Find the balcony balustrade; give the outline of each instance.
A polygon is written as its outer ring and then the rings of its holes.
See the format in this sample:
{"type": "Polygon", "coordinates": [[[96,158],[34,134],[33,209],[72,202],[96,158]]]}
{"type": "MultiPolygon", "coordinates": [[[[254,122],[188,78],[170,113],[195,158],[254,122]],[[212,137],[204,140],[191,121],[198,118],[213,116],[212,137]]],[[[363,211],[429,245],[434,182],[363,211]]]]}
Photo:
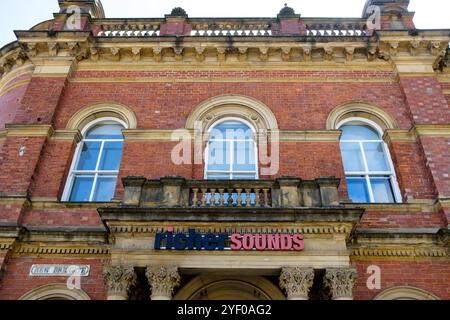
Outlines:
{"type": "Polygon", "coordinates": [[[274,180],[187,180],[181,177],[166,177],[155,180],[149,180],[143,177],[127,177],[122,179],[124,187],[124,193],[121,206],[150,207],[207,208],[211,209],[218,208],[240,208],[244,209],[267,208],[336,207],[340,205],[338,190],[340,180],[334,177],[323,177],[308,181],[293,177],[284,177],[274,180]]]}

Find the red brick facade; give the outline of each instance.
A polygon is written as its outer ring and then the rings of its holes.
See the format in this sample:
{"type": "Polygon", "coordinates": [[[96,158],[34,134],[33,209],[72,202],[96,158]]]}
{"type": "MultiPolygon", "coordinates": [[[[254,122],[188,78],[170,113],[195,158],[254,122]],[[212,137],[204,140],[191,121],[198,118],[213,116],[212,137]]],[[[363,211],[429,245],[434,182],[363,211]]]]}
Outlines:
{"type": "MultiPolygon", "coordinates": [[[[438,70],[432,75],[419,73],[413,76],[396,71],[394,57],[391,65],[380,60],[374,66],[368,63],[340,66],[329,61],[316,62],[304,68],[263,63],[229,66],[219,64],[198,68],[177,62],[158,65],[151,62],[151,67],[128,67],[119,63],[109,71],[106,63],[104,70],[92,61],[73,62],[70,71],[37,72],[47,64],[31,55],[27,65],[34,65],[34,75],[22,74],[4,84],[0,81],[0,225],[4,230],[0,237],[0,269],[4,271],[0,283],[0,299],[17,299],[32,290],[48,283],[65,283],[65,277],[33,277],[28,274],[32,264],[90,264],[90,276],[82,279],[82,287],[91,299],[107,299],[107,291],[102,274],[103,267],[109,264],[111,257],[87,252],[78,255],[44,250],[46,246],[90,247],[89,240],[77,241],[78,232],[106,232],[105,225],[96,209],[104,204],[69,204],[61,202],[78,141],[67,124],[78,112],[97,104],[121,104],[133,112],[137,120],[136,130],[173,130],[185,128],[187,119],[201,103],[213,98],[226,95],[251,97],[265,105],[273,112],[280,130],[288,132],[304,132],[327,131],[327,121],[335,108],[353,104],[370,105],[384,111],[396,125],[387,139],[402,199],[402,204],[390,205],[375,204],[366,206],[364,213],[355,230],[382,230],[414,235],[424,232],[440,244],[425,243],[430,251],[437,250],[446,254],[382,257],[372,254],[365,256],[350,255],[350,265],[357,268],[358,278],[353,293],[355,299],[372,299],[385,289],[400,286],[419,288],[441,299],[450,299],[450,268],[448,254],[448,226],[450,214],[450,75],[438,70]],[[382,290],[369,290],[366,285],[367,269],[371,265],[380,266],[382,290]],[[57,233],[47,244],[40,236],[32,234],[36,231],[57,233]],[[57,138],[64,130],[69,131],[68,138],[57,138]],[[27,246],[42,247],[34,251],[26,251],[27,246]]],[[[347,188],[339,141],[300,140],[280,142],[280,166],[277,174],[259,177],[268,180],[292,175],[307,180],[332,176],[340,178],[339,195],[342,201],[348,200],[347,188]]],[[[120,179],[131,176],[142,176],[152,180],[167,176],[179,176],[201,181],[204,177],[204,164],[173,164],[170,153],[177,143],[165,140],[125,140],[115,199],[120,202],[124,189],[120,179]]],[[[189,35],[192,28],[183,21],[161,26],[161,33],[189,35]]],[[[306,32],[305,24],[283,21],[277,28],[286,34],[306,32]]],[[[404,19],[408,29],[414,27],[408,15],[404,19]]],[[[390,21],[383,17],[383,29],[390,29],[390,21]]],[[[92,30],[98,30],[94,20],[92,30]]]]}

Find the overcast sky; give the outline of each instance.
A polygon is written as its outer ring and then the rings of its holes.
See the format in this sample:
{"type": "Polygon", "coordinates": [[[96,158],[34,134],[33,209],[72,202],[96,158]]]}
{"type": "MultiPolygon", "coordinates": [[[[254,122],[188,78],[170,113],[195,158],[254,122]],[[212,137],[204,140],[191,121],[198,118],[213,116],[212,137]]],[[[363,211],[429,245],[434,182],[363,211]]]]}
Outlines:
{"type": "MultiPolygon", "coordinates": [[[[275,17],[286,2],[304,17],[360,17],[366,0],[275,0],[163,0],[156,1],[150,0],[102,0],[107,17],[162,17],[170,12],[173,7],[180,6],[186,10],[190,17],[275,17]]],[[[52,18],[54,12],[59,12],[58,0],[0,0],[0,47],[16,39],[12,30],[26,30],[38,23],[52,18]]],[[[428,29],[441,28],[450,29],[450,0],[411,0],[410,10],[416,12],[415,21],[418,29],[428,29]]]]}

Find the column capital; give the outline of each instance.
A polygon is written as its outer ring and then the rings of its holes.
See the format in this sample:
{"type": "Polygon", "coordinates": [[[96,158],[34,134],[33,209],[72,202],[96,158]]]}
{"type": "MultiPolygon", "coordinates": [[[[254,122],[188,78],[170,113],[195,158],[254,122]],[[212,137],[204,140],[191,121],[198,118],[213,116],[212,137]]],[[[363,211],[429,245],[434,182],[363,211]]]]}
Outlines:
{"type": "Polygon", "coordinates": [[[288,267],[284,267],[281,271],[279,284],[281,289],[285,290],[288,300],[308,300],[309,291],[313,284],[314,276],[314,268],[288,267]]]}
{"type": "Polygon", "coordinates": [[[180,285],[181,278],[177,266],[165,266],[159,265],[157,266],[148,266],[146,270],[146,275],[148,282],[151,287],[152,292],[151,297],[152,300],[171,300],[175,288],[180,285]]]}
{"type": "Polygon", "coordinates": [[[104,279],[108,292],[108,300],[127,300],[130,287],[136,283],[136,275],[132,266],[106,266],[103,270],[103,275],[104,279]]]}
{"type": "Polygon", "coordinates": [[[357,270],[353,268],[331,268],[326,270],[324,281],[324,285],[329,288],[333,300],[353,300],[353,288],[356,282],[357,276],[357,270]]]}

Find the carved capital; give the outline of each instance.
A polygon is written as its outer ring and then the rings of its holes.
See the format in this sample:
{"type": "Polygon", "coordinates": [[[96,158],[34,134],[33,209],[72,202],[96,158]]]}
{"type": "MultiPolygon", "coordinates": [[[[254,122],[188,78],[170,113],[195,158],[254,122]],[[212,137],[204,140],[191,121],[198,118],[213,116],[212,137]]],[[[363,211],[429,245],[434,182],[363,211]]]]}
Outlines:
{"type": "Polygon", "coordinates": [[[389,42],[389,48],[391,57],[392,56],[396,56],[398,52],[399,44],[399,42],[389,42]]]}
{"type": "Polygon", "coordinates": [[[334,51],[332,47],[325,47],[324,50],[324,59],[328,61],[331,61],[333,58],[334,51]]]}
{"type": "Polygon", "coordinates": [[[53,57],[58,55],[59,47],[58,43],[54,42],[50,42],[48,43],[47,44],[48,48],[48,52],[50,56],[54,56],[53,57]]]}
{"type": "Polygon", "coordinates": [[[162,60],[162,52],[163,48],[161,47],[157,47],[153,48],[153,56],[155,61],[157,62],[161,62],[162,60]]]}
{"type": "Polygon", "coordinates": [[[226,48],[224,47],[218,47],[217,50],[218,56],[218,60],[221,61],[225,61],[226,59],[226,48]]]}
{"type": "Polygon", "coordinates": [[[179,274],[177,266],[149,266],[146,270],[146,274],[148,282],[151,287],[152,292],[151,297],[152,300],[171,300],[175,288],[180,285],[181,278],[179,274]]]}
{"type": "Polygon", "coordinates": [[[344,268],[332,268],[326,270],[324,281],[324,285],[329,288],[331,295],[333,300],[353,300],[353,288],[355,284],[357,277],[357,273],[356,269],[350,268],[342,269],[344,268]]]}
{"type": "Polygon", "coordinates": [[[27,45],[26,45],[28,50],[27,51],[27,55],[30,57],[36,57],[37,53],[37,43],[27,43],[27,45]]]}
{"type": "Polygon", "coordinates": [[[304,61],[311,61],[311,58],[312,52],[311,48],[303,48],[303,57],[304,61]]]}
{"type": "Polygon", "coordinates": [[[288,300],[308,300],[309,291],[313,284],[314,276],[314,270],[311,268],[289,267],[282,268],[280,279],[280,288],[285,290],[288,300]]]}
{"type": "Polygon", "coordinates": [[[290,47],[285,47],[283,48],[282,49],[282,60],[285,61],[290,61],[291,57],[291,51],[292,51],[290,47]]]}
{"type": "Polygon", "coordinates": [[[132,285],[136,284],[136,275],[133,267],[129,266],[106,266],[103,270],[103,275],[104,279],[108,292],[108,300],[126,300],[128,297],[128,291],[132,285]]]}
{"type": "Polygon", "coordinates": [[[346,56],[346,60],[348,61],[352,61],[354,56],[355,48],[356,47],[346,47],[345,50],[346,56]]]}
{"type": "Polygon", "coordinates": [[[259,56],[262,61],[267,61],[269,57],[268,54],[269,48],[267,47],[260,47],[259,50],[260,53],[259,56]]]}
{"type": "Polygon", "coordinates": [[[112,47],[111,49],[110,47],[111,57],[112,61],[119,61],[120,59],[120,49],[116,47],[112,47]]]}

